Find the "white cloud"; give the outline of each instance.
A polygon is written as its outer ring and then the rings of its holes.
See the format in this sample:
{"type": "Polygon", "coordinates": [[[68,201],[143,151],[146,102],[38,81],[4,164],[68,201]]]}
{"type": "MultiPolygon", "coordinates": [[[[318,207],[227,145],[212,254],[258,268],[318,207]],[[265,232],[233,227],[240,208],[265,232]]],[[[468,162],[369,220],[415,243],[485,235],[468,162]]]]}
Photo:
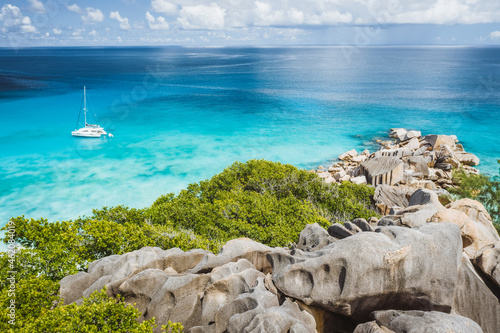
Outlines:
{"type": "Polygon", "coordinates": [[[104,16],[101,10],[92,8],[93,7],[87,7],[86,10],[86,14],[81,16],[82,21],[85,23],[96,23],[101,22],[104,20],[104,16]]]}
{"type": "Polygon", "coordinates": [[[178,6],[175,4],[169,1],[165,0],[154,0],[150,3],[154,11],[159,13],[170,14],[176,14],[178,10],[178,6]]]}
{"type": "Polygon", "coordinates": [[[220,7],[215,3],[213,2],[209,5],[204,5],[182,6],[177,20],[184,29],[197,29],[220,30],[224,28],[225,24],[225,18],[226,10],[220,7]]]}
{"type": "Polygon", "coordinates": [[[62,30],[60,29],[54,28],[53,31],[54,34],[58,35],[62,34],[62,30]]]}
{"type": "Polygon", "coordinates": [[[387,23],[414,24],[466,24],[489,23],[497,21],[500,10],[499,6],[493,2],[489,4],[480,4],[479,2],[467,0],[433,0],[429,2],[421,2],[417,3],[403,2],[399,13],[394,13],[388,17],[387,23]]]}
{"type": "MultiPolygon", "coordinates": [[[[306,21],[307,24],[316,25],[334,25],[342,23],[348,23],[352,22],[352,14],[348,12],[344,13],[340,13],[339,11],[327,11],[320,14],[314,14],[309,16],[306,21]]],[[[362,18],[361,21],[362,23],[362,18]]]]}
{"type": "Polygon", "coordinates": [[[1,21],[0,31],[4,33],[13,33],[17,32],[26,33],[34,33],[38,32],[37,28],[32,25],[30,17],[26,16],[23,16],[21,10],[16,6],[10,4],[6,4],[1,8],[0,13],[0,23],[1,21]]]}
{"type": "Polygon", "coordinates": [[[255,7],[254,11],[255,15],[255,20],[254,24],[260,26],[283,25],[293,25],[302,24],[304,19],[304,13],[298,10],[294,7],[287,9],[274,10],[272,5],[268,2],[255,1],[255,7]]]}
{"type": "Polygon", "coordinates": [[[83,29],[78,29],[73,32],[72,35],[75,36],[80,36],[84,31],[85,33],[85,29],[81,28],[83,29]]]}
{"type": "Polygon", "coordinates": [[[488,36],[489,39],[500,39],[500,31],[495,31],[491,32],[488,36]]]}
{"type": "Polygon", "coordinates": [[[83,10],[76,4],[72,4],[74,5],[66,5],[66,8],[71,11],[79,14],[83,14],[83,10]]]}
{"type": "Polygon", "coordinates": [[[43,4],[43,3],[38,0],[29,0],[30,4],[31,4],[30,8],[32,11],[37,12],[43,13],[45,12],[45,8],[43,4]]]}
{"type": "Polygon", "coordinates": [[[97,36],[98,34],[96,30],[94,29],[92,30],[88,33],[90,36],[97,36]]]}
{"type": "Polygon", "coordinates": [[[118,11],[114,12],[110,12],[110,18],[112,19],[116,19],[119,23],[120,21],[120,28],[123,30],[130,30],[131,26],[129,23],[128,18],[124,17],[121,17],[118,11]]]}
{"type": "Polygon", "coordinates": [[[146,18],[148,22],[149,28],[155,30],[165,30],[169,29],[169,25],[166,21],[164,17],[160,16],[156,18],[148,11],[146,14],[146,18]]]}

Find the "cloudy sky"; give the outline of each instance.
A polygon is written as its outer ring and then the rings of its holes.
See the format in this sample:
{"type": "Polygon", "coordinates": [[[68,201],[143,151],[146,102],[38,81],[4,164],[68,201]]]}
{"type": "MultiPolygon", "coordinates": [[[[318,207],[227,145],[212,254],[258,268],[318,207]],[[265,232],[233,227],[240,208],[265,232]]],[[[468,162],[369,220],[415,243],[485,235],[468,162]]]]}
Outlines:
{"type": "Polygon", "coordinates": [[[0,6],[0,47],[80,45],[309,45],[438,44],[500,44],[500,0],[258,0],[72,0],[4,0],[0,6]]]}

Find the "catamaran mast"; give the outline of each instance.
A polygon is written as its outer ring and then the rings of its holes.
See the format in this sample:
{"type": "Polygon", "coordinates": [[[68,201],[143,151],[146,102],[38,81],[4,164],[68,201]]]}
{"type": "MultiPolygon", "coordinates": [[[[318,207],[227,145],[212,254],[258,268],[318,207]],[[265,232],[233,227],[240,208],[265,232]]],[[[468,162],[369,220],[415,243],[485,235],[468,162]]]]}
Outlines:
{"type": "Polygon", "coordinates": [[[87,126],[86,115],[87,110],[86,105],[86,86],[84,86],[84,108],[85,122],[85,126],[87,126]]]}

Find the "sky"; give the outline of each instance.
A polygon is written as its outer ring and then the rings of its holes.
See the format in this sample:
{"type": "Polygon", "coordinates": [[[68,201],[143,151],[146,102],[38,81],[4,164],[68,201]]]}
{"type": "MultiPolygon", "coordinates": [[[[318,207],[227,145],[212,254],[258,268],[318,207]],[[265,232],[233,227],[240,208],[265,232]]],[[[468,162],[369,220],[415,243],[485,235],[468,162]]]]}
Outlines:
{"type": "Polygon", "coordinates": [[[0,47],[61,46],[118,46],[141,45],[183,45],[206,46],[245,45],[353,45],[357,46],[402,44],[459,45],[483,44],[488,45],[500,45],[500,0],[341,0],[108,0],[3,0],[0,4],[0,47]]]}

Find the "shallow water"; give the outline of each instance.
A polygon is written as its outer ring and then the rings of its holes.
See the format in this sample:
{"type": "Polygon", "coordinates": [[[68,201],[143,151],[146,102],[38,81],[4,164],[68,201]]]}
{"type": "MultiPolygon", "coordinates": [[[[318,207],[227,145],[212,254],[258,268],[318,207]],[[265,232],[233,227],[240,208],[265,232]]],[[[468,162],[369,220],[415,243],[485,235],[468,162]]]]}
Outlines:
{"type": "Polygon", "coordinates": [[[44,217],[53,220],[74,218],[91,212],[92,208],[122,204],[134,207],[148,206],[161,194],[178,191],[190,183],[209,178],[233,162],[261,158],[290,163],[302,168],[310,168],[327,164],[339,154],[351,148],[375,150],[372,137],[384,137],[389,127],[407,127],[421,130],[425,134],[456,134],[467,150],[480,156],[482,172],[499,173],[496,159],[500,157],[500,48],[472,47],[377,47],[347,50],[340,47],[305,48],[43,48],[12,50],[0,49],[0,217],[2,226],[12,216],[44,217]],[[83,85],[87,86],[92,109],[97,115],[100,123],[114,138],[88,139],[72,137],[82,98],[83,85]]]}

